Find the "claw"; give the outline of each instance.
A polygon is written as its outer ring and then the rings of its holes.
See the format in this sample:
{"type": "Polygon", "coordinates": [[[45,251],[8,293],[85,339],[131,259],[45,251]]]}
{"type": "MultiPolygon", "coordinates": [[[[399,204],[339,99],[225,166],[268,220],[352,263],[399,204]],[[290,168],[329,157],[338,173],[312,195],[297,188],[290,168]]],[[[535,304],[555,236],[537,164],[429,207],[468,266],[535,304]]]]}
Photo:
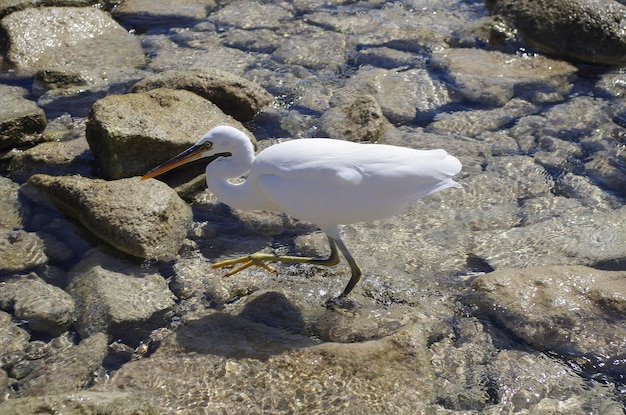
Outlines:
{"type": "Polygon", "coordinates": [[[254,253],[256,254],[249,255],[234,259],[222,261],[216,263],[211,265],[212,268],[222,268],[238,264],[242,264],[230,271],[225,274],[224,277],[228,277],[233,275],[252,266],[257,266],[262,268],[272,273],[278,273],[274,269],[264,263],[263,261],[270,260],[274,258],[273,256],[265,253],[254,253]]]}

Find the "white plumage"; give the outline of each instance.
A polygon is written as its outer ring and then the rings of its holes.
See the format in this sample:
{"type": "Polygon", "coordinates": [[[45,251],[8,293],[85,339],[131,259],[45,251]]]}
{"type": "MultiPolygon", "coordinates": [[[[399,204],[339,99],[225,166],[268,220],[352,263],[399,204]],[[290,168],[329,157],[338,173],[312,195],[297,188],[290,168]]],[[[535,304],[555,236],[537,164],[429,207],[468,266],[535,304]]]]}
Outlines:
{"type": "Polygon", "coordinates": [[[218,199],[233,208],[284,212],[295,218],[314,223],[328,235],[332,253],[329,259],[304,258],[287,256],[278,257],[267,254],[255,254],[236,260],[215,264],[221,266],[243,263],[234,273],[251,265],[261,265],[263,261],[305,262],[330,265],[338,262],[335,243],[351,265],[352,278],[340,297],[345,297],[360,279],[361,271],[341,240],[337,225],[381,219],[398,214],[411,202],[450,187],[462,187],[451,178],[461,170],[461,163],[444,150],[422,150],[379,144],[363,144],[323,138],[295,139],[271,146],[255,156],[252,143],[244,133],[230,126],[218,126],[206,133],[194,146],[142,176],[142,180],[155,176],[187,162],[203,157],[217,157],[205,167],[207,185],[218,199]],[[231,183],[230,179],[239,178],[247,174],[247,179],[241,183],[231,183]]]}

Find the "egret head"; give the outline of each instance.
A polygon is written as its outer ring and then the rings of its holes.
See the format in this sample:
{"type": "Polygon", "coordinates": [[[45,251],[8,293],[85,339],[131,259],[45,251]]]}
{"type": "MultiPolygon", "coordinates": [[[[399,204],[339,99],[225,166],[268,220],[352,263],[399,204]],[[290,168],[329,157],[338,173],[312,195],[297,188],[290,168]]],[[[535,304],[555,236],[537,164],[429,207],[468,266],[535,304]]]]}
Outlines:
{"type": "Polygon", "coordinates": [[[244,133],[233,127],[225,125],[220,125],[212,129],[202,136],[197,143],[151,170],[140,178],[144,180],[157,176],[175,168],[193,161],[203,158],[207,158],[208,164],[221,157],[231,157],[236,148],[241,145],[241,140],[246,141],[251,144],[250,140],[244,133]]]}

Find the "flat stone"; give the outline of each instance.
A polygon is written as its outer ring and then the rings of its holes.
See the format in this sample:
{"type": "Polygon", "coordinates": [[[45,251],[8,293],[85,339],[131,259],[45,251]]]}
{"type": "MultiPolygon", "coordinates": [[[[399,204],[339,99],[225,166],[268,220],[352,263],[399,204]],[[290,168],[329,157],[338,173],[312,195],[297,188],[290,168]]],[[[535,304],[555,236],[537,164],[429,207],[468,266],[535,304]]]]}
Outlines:
{"type": "Polygon", "coordinates": [[[556,352],[562,355],[589,359],[589,364],[598,364],[595,369],[624,372],[626,368],[623,359],[623,353],[626,346],[626,327],[624,319],[626,308],[626,271],[603,271],[581,266],[552,266],[499,270],[476,278],[471,284],[476,293],[470,296],[481,312],[495,318],[516,336],[540,350],[556,352]]]}
{"type": "Polygon", "coordinates": [[[19,69],[35,70],[47,67],[80,66],[125,67],[139,67],[145,65],[145,57],[139,41],[111,18],[109,14],[99,9],[90,7],[44,7],[40,8],[30,8],[12,13],[1,20],[0,25],[7,35],[8,39],[7,59],[19,69]]]}
{"type": "Polygon", "coordinates": [[[96,236],[123,252],[142,258],[166,260],[174,258],[185,238],[192,221],[191,209],[170,187],[157,180],[141,182],[136,178],[109,181],[89,179],[78,176],[68,176],[56,177],[44,175],[35,175],[29,179],[28,184],[46,195],[52,204],[68,216],[77,220],[96,236]]]}
{"type": "Polygon", "coordinates": [[[36,368],[26,378],[22,388],[22,396],[34,396],[53,395],[63,393],[70,393],[85,389],[90,386],[108,351],[108,340],[106,335],[102,333],[96,333],[88,338],[82,340],[78,345],[69,347],[60,354],[52,356],[36,368]]]}
{"type": "Polygon", "coordinates": [[[20,183],[26,182],[31,175],[38,174],[59,175],[78,174],[85,176],[89,176],[95,169],[95,162],[89,150],[89,146],[84,138],[65,141],[55,141],[45,142],[25,150],[15,155],[11,160],[9,167],[9,171],[13,179],[20,183]]]}

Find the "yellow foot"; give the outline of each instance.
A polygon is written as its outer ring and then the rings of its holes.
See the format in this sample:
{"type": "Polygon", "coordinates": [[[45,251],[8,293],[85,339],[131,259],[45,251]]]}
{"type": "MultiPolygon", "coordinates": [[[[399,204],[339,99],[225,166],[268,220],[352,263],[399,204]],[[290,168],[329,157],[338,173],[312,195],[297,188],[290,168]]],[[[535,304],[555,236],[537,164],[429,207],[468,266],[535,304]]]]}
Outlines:
{"type": "Polygon", "coordinates": [[[224,276],[227,277],[231,276],[239,272],[252,266],[258,266],[272,273],[277,273],[274,269],[265,264],[263,261],[276,261],[276,256],[262,252],[258,252],[253,254],[230,260],[223,261],[212,264],[211,268],[220,268],[232,266],[237,264],[241,264],[239,266],[225,274],[224,276]]]}

